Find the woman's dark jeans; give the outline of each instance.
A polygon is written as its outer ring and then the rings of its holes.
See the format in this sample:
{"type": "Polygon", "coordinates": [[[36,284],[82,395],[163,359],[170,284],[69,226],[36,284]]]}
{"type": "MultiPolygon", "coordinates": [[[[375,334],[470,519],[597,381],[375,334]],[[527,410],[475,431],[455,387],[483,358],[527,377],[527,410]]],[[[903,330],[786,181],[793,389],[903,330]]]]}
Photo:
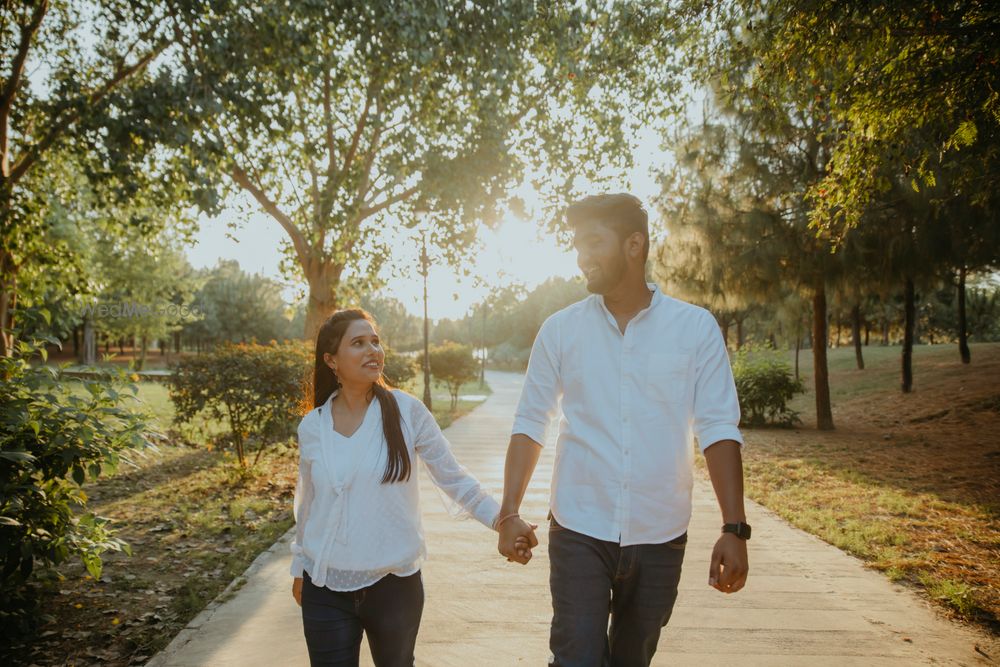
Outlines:
{"type": "Polygon", "coordinates": [[[356,591],[340,592],[314,585],[306,572],[303,576],[302,605],[303,626],[311,665],[315,667],[356,667],[359,663],[360,650],[363,633],[367,633],[369,646],[376,667],[412,667],[414,663],[414,650],[424,602],[424,595],[421,574],[417,573],[406,577],[399,577],[390,574],[372,585],[356,591]]]}
{"type": "Polygon", "coordinates": [[[663,544],[645,544],[622,547],[617,543],[599,540],[565,528],[551,518],[549,530],[550,584],[554,612],[550,635],[551,665],[557,667],[648,667],[655,652],[661,629],[667,624],[676,599],[687,535],[663,544]]]}

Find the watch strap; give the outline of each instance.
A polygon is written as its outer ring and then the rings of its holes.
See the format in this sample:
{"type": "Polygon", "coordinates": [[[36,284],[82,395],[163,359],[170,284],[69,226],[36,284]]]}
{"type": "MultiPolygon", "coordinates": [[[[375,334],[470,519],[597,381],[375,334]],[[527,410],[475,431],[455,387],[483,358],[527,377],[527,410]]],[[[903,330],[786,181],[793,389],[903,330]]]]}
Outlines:
{"type": "Polygon", "coordinates": [[[751,536],[751,529],[750,525],[744,522],[737,523],[727,523],[722,526],[722,533],[733,533],[738,537],[745,540],[749,540],[751,536]]]}

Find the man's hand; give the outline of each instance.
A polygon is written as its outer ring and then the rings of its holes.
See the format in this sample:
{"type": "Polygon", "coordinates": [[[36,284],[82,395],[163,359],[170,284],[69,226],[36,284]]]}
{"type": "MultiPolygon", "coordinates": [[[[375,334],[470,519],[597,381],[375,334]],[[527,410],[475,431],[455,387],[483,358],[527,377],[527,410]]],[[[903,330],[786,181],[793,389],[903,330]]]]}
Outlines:
{"type": "Polygon", "coordinates": [[[503,522],[499,529],[498,548],[499,553],[511,561],[526,564],[532,558],[531,549],[539,544],[534,532],[538,525],[530,524],[518,517],[514,517],[503,522]]]}
{"type": "Polygon", "coordinates": [[[724,593],[734,593],[742,589],[745,584],[748,574],[748,558],[746,541],[731,533],[723,533],[717,541],[714,547],[711,560],[709,578],[709,585],[724,593]]]}
{"type": "Polygon", "coordinates": [[[295,600],[300,607],[302,603],[301,600],[303,584],[303,577],[295,577],[293,580],[292,593],[295,600]]]}

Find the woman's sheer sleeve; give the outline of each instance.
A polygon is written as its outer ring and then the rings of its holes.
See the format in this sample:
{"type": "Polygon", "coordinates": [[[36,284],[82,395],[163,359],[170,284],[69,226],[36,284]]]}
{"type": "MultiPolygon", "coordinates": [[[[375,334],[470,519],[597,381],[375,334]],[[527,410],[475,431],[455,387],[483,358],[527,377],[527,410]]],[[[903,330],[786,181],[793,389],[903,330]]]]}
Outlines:
{"type": "Polygon", "coordinates": [[[411,413],[415,440],[414,445],[415,450],[426,466],[433,482],[466,513],[491,530],[500,510],[498,502],[482,486],[479,481],[458,462],[453,453],[449,442],[442,432],[433,416],[422,403],[413,399],[411,413]]]}
{"type": "Polygon", "coordinates": [[[299,472],[294,496],[293,511],[295,522],[295,534],[291,544],[292,562],[290,570],[291,575],[295,577],[303,577],[304,562],[302,549],[305,527],[314,495],[310,461],[303,454],[303,446],[308,444],[308,440],[312,437],[310,419],[311,415],[307,415],[300,424],[298,429],[299,449],[299,472]]]}

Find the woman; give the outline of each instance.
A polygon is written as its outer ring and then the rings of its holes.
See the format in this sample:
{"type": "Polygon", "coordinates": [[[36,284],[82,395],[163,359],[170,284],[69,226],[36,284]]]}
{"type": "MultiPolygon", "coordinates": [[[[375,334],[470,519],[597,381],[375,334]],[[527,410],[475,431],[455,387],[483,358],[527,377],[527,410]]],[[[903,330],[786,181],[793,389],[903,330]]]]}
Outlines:
{"type": "MultiPolygon", "coordinates": [[[[378,667],[411,666],[424,600],[420,568],[426,554],[420,517],[418,484],[412,469],[414,453],[424,461],[434,483],[483,525],[495,529],[506,521],[521,521],[518,516],[499,517],[499,504],[458,464],[433,417],[420,401],[402,391],[388,389],[382,378],[384,354],[372,317],[360,309],[335,312],[321,327],[317,337],[314,377],[314,407],[299,424],[300,472],[295,497],[296,536],[292,545],[293,595],[302,608],[304,631],[311,665],[358,665],[362,635],[367,633],[373,660],[378,667]]],[[[527,541],[519,542],[521,558],[531,558],[527,541]]]]}

